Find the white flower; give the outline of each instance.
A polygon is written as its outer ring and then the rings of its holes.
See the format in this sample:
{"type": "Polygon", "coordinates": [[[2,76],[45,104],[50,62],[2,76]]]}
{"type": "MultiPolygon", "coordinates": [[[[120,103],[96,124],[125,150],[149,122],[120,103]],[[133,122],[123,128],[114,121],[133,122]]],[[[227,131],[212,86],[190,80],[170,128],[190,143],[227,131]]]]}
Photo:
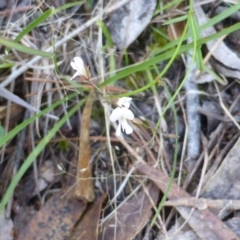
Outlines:
{"type": "MultiPolygon", "coordinates": [[[[110,116],[110,121],[113,122],[117,121],[118,120],[119,122],[116,133],[117,136],[121,136],[121,129],[127,133],[125,134],[130,134],[133,132],[133,128],[128,124],[127,120],[132,120],[134,119],[134,115],[132,111],[125,107],[116,107],[118,108],[114,109],[110,116]]],[[[130,107],[130,102],[129,105],[130,107]]]]}
{"type": "Polygon", "coordinates": [[[123,97],[119,99],[117,103],[118,106],[120,107],[124,107],[129,108],[130,106],[130,105],[132,98],[128,97],[123,97]]]}
{"type": "Polygon", "coordinates": [[[74,61],[71,62],[71,65],[73,69],[77,71],[70,80],[71,80],[77,76],[84,77],[82,78],[87,79],[89,78],[88,73],[86,69],[83,61],[82,58],[78,57],[76,57],[75,56],[74,61]]]}

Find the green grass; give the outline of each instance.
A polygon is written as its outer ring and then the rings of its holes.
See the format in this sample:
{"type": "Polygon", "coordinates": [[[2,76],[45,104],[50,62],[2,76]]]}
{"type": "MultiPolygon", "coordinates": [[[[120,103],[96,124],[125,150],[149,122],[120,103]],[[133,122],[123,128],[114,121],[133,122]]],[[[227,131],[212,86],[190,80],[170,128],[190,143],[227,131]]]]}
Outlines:
{"type": "Polygon", "coordinates": [[[53,128],[49,130],[48,134],[44,137],[26,159],[22,165],[21,166],[16,175],[15,175],[7,189],[7,190],[1,202],[0,207],[0,213],[2,212],[13,193],[15,188],[28,169],[37,158],[38,156],[44,148],[55,135],[67,120],[82,106],[85,101],[85,99],[80,101],[77,104],[69,110],[67,115],[63,116],[54,126],[53,128]]]}

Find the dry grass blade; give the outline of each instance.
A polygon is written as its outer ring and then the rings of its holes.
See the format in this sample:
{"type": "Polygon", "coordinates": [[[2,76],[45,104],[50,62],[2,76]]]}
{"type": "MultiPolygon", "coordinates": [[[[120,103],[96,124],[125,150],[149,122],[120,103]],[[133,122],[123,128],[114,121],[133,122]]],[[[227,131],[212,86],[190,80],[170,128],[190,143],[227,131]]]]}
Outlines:
{"type": "Polygon", "coordinates": [[[92,90],[87,101],[82,115],[81,124],[79,154],[77,172],[77,181],[75,189],[75,194],[77,198],[81,198],[89,202],[93,201],[94,199],[94,193],[92,177],[92,170],[90,162],[90,141],[89,132],[91,117],[93,100],[94,98],[95,92],[96,91],[92,90]]]}
{"type": "MultiPolygon", "coordinates": [[[[30,110],[30,111],[37,112],[37,113],[41,111],[40,110],[31,105],[16,95],[7,90],[7,89],[0,87],[0,96],[9,100],[26,108],[30,110]]],[[[57,120],[59,119],[58,117],[51,114],[47,114],[45,115],[53,119],[57,120]]]]}
{"type": "Polygon", "coordinates": [[[141,191],[129,200],[124,202],[116,211],[110,219],[105,222],[101,233],[99,239],[114,239],[115,233],[118,240],[133,239],[141,230],[145,226],[149,219],[152,214],[152,208],[156,203],[158,199],[159,194],[159,190],[157,189],[155,185],[151,184],[146,187],[145,191],[141,191]]]}
{"type": "MultiPolygon", "coordinates": [[[[201,239],[221,240],[232,239],[239,239],[237,235],[233,232],[218,218],[210,211],[206,209],[202,210],[195,209],[192,212],[190,207],[176,207],[176,208],[183,218],[188,220],[187,222],[195,232],[201,239]]],[[[155,182],[156,185],[164,192],[166,191],[169,180],[170,181],[169,177],[164,174],[160,169],[155,169],[149,165],[140,163],[135,167],[155,182]]],[[[187,192],[183,190],[175,183],[173,183],[169,192],[168,197],[171,200],[178,198],[187,198],[192,197],[187,192]]]]}

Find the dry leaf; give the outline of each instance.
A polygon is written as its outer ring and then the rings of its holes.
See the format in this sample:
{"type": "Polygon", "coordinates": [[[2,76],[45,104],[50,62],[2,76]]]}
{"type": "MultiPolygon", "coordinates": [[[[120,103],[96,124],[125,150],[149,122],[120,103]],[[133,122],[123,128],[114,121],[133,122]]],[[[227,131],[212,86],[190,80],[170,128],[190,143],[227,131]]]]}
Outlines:
{"type": "Polygon", "coordinates": [[[192,230],[184,231],[176,229],[175,225],[174,227],[173,227],[169,230],[167,234],[168,238],[167,239],[164,233],[163,235],[163,233],[158,236],[157,240],[167,240],[165,239],[172,240],[201,240],[192,230]]]}
{"type": "Polygon", "coordinates": [[[29,240],[36,239],[34,240],[46,239],[63,240],[70,236],[72,230],[74,226],[83,213],[86,207],[85,203],[76,199],[69,199],[62,196],[66,191],[62,190],[62,191],[56,194],[50,199],[48,201],[35,215],[28,224],[18,236],[18,240],[29,240]]]}
{"type": "Polygon", "coordinates": [[[4,215],[4,213],[3,211],[1,215],[0,213],[0,239],[3,240],[11,240],[15,239],[13,237],[14,232],[13,229],[14,228],[13,223],[11,219],[6,219],[4,215]]]}
{"type": "Polygon", "coordinates": [[[32,196],[36,195],[39,192],[45,189],[49,184],[50,183],[54,180],[55,176],[54,169],[54,165],[52,161],[45,161],[41,167],[40,168],[40,172],[37,184],[39,185],[37,186],[36,186],[32,196]]]}
{"type": "MultiPolygon", "coordinates": [[[[201,197],[215,199],[232,199],[232,200],[236,199],[236,200],[240,198],[240,173],[239,175],[240,163],[239,159],[240,153],[240,137],[238,140],[230,151],[224,159],[221,165],[217,171],[210,179],[206,185],[204,187],[202,191],[201,197]]],[[[221,211],[222,216],[225,216],[228,212],[229,211],[221,211]]],[[[216,210],[213,210],[216,214],[219,213],[220,209],[216,210]]]]}
{"type": "Polygon", "coordinates": [[[146,27],[149,23],[151,19],[156,6],[156,0],[132,0],[124,6],[113,13],[110,17],[107,25],[108,25],[113,41],[120,50],[128,47],[141,33],[146,27]]]}
{"type": "Polygon", "coordinates": [[[73,233],[70,239],[73,240],[83,239],[86,240],[93,240],[97,239],[98,233],[98,226],[101,213],[102,209],[102,204],[105,199],[106,195],[103,195],[103,196],[93,203],[90,206],[85,212],[85,213],[78,224],[77,225],[74,229],[73,233]]]}
{"type": "MultiPolygon", "coordinates": [[[[221,67],[218,63],[215,64],[215,68],[217,68],[219,74],[230,77],[236,77],[240,80],[240,58],[232,50],[228,48],[224,42],[217,39],[206,42],[206,45],[209,51],[211,51],[212,56],[221,63],[221,67]]],[[[199,4],[196,4],[194,8],[196,13],[197,19],[200,25],[206,24],[205,23],[209,20],[204,12],[202,8],[199,4]]],[[[201,34],[203,38],[211,35],[217,32],[216,31],[213,26],[211,26],[202,31],[201,34]]]]}
{"type": "Polygon", "coordinates": [[[172,40],[172,41],[177,39],[181,37],[185,27],[185,22],[183,21],[179,22],[176,22],[172,24],[168,25],[167,31],[169,39],[172,40]]]}
{"type": "MultiPolygon", "coordinates": [[[[207,99],[209,100],[202,99],[202,109],[207,112],[213,113],[219,116],[222,116],[223,114],[222,108],[221,108],[220,104],[212,99],[207,99]]],[[[209,136],[212,131],[215,130],[218,125],[221,121],[213,117],[207,115],[206,117],[207,121],[207,136],[209,136]]]]}
{"type": "Polygon", "coordinates": [[[146,224],[149,220],[152,213],[152,203],[156,204],[159,195],[159,191],[154,184],[151,184],[146,187],[146,189],[138,193],[133,197],[129,200],[122,203],[122,204],[118,209],[114,211],[113,216],[106,221],[102,227],[102,231],[100,235],[99,240],[111,239],[115,239],[114,236],[115,230],[116,232],[117,240],[122,240],[133,239],[141,230],[146,224]],[[117,224],[115,221],[115,215],[117,219],[117,224]],[[150,202],[149,196],[152,198],[150,202]],[[148,194],[145,192],[148,191],[148,194]]]}
{"type": "Polygon", "coordinates": [[[5,106],[0,106],[0,119],[2,124],[0,125],[4,126],[8,125],[8,131],[9,131],[14,127],[15,127],[19,120],[22,119],[23,114],[24,112],[24,108],[22,106],[12,103],[11,102],[10,117],[11,118],[7,119],[7,105],[5,106]]]}
{"type": "MultiPolygon", "coordinates": [[[[210,211],[206,209],[202,210],[194,209],[193,213],[190,207],[176,207],[176,208],[183,218],[188,220],[187,222],[198,236],[202,239],[220,240],[233,239],[238,239],[237,235],[233,232],[218,218],[210,211]]],[[[147,176],[164,192],[166,191],[168,184],[170,180],[169,177],[164,174],[160,169],[156,169],[146,164],[141,163],[136,165],[137,169],[147,176]]],[[[192,196],[186,192],[179,187],[174,181],[169,192],[168,197],[171,200],[177,198],[185,198],[192,196]]]]}
{"type": "Polygon", "coordinates": [[[236,232],[239,237],[240,237],[240,217],[234,217],[230,219],[226,222],[226,224],[227,226],[235,232],[236,232]]]}

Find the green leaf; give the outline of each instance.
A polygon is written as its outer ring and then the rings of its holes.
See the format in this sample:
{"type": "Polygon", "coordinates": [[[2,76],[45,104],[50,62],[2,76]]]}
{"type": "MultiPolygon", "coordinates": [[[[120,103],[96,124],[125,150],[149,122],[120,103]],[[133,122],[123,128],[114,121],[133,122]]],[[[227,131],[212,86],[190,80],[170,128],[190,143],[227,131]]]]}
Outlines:
{"type": "Polygon", "coordinates": [[[9,48],[12,48],[17,50],[21,52],[27,53],[33,55],[41,56],[43,57],[50,58],[53,56],[51,55],[53,54],[49,53],[32,48],[24,46],[21,44],[15,42],[13,41],[8,40],[10,39],[5,39],[0,37],[0,44],[1,44],[9,48]]]}
{"type": "Polygon", "coordinates": [[[0,64],[0,69],[5,69],[13,67],[15,65],[13,63],[9,63],[5,62],[6,63],[0,64]]]}
{"type": "Polygon", "coordinates": [[[2,125],[0,125],[0,139],[4,136],[5,132],[4,127],[3,129],[2,125]]]}
{"type": "Polygon", "coordinates": [[[188,15],[184,15],[179,17],[178,17],[164,22],[162,25],[166,25],[173,24],[174,23],[183,21],[187,19],[188,17],[188,15]]]}
{"type": "Polygon", "coordinates": [[[42,151],[44,148],[54,136],[64,123],[82,106],[85,101],[85,99],[84,99],[80,101],[68,112],[68,114],[61,118],[53,127],[48,133],[39,143],[36,147],[30,154],[24,162],[11,182],[1,202],[0,207],[0,215],[13,193],[17,185],[28,169],[42,151]]]}
{"type": "Polygon", "coordinates": [[[54,10],[53,15],[63,11],[64,10],[65,10],[72,7],[79,5],[82,5],[83,3],[83,1],[75,1],[77,2],[68,3],[54,10]]]}
{"type": "Polygon", "coordinates": [[[57,101],[47,108],[43,110],[39,113],[30,118],[27,119],[20,124],[18,125],[4,136],[0,139],[0,147],[1,147],[7,142],[13,138],[15,136],[24,128],[34,121],[40,117],[44,115],[67,100],[72,98],[78,94],[77,92],[74,93],[62,99],[57,101]]]}
{"type": "Polygon", "coordinates": [[[203,70],[214,77],[216,80],[218,82],[223,85],[227,85],[228,83],[228,81],[224,78],[222,78],[218,75],[212,70],[208,68],[208,67],[204,65],[203,70]]]}
{"type": "MultiPolygon", "coordinates": [[[[78,1],[80,2],[69,3],[62,6],[54,10],[55,9],[49,9],[43,13],[38,17],[26,26],[18,35],[14,40],[14,42],[18,42],[26,35],[33,30],[39,25],[45,21],[45,20],[51,16],[56,14],[68,8],[82,4],[84,3],[82,1],[78,1]]],[[[8,55],[11,48],[11,47],[8,47],[6,50],[6,51],[8,55]]],[[[50,55],[47,57],[51,57],[50,55]]],[[[38,54],[41,56],[43,55],[38,54]]],[[[18,49],[17,49],[17,50],[21,51],[18,49]]],[[[5,46],[7,46],[6,44],[5,46]]],[[[35,53],[34,55],[36,55],[35,53]]],[[[43,57],[45,57],[44,55],[43,57]]]]}
{"type": "MultiPolygon", "coordinates": [[[[99,85],[99,87],[102,87],[112,83],[129,75],[137,72],[144,71],[148,69],[158,63],[171,58],[175,52],[175,49],[173,49],[179,41],[179,40],[168,43],[165,48],[161,48],[161,54],[151,58],[144,61],[130,66],[125,68],[124,70],[119,71],[116,75],[109,78],[99,85]],[[163,51],[163,50],[169,50],[164,52],[163,51]]],[[[237,30],[240,29],[240,23],[236,23],[238,24],[232,25],[232,26],[205,38],[200,39],[196,42],[198,46],[202,46],[201,45],[206,43],[211,40],[215,39],[228,34],[237,30]]],[[[193,48],[194,43],[189,43],[191,44],[186,44],[181,46],[178,52],[178,56],[179,55],[188,51],[193,48]]],[[[152,86],[147,86],[150,87],[152,86]]]]}
{"type": "Polygon", "coordinates": [[[53,10],[49,9],[47,11],[43,13],[37,18],[24,28],[18,35],[14,40],[14,42],[18,42],[26,35],[34,29],[40,24],[46,20],[52,13],[52,11],[53,10]]]}
{"type": "Polygon", "coordinates": [[[97,20],[97,24],[101,29],[103,33],[106,38],[107,42],[107,47],[111,48],[113,45],[112,37],[111,36],[106,26],[103,22],[99,20],[98,22],[97,20]]]}

